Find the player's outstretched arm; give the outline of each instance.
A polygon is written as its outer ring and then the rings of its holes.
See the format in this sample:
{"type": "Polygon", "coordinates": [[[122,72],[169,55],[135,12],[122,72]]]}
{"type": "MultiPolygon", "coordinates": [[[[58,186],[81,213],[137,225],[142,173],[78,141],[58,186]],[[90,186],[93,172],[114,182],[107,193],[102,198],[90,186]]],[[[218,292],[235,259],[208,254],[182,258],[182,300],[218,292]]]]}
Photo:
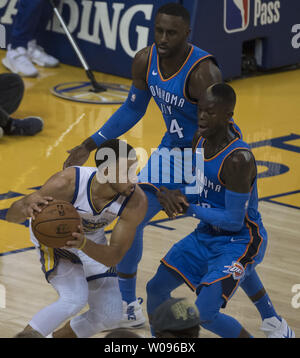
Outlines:
{"type": "Polygon", "coordinates": [[[73,233],[74,240],[66,243],[66,248],[81,248],[83,252],[95,260],[102,263],[108,267],[112,267],[118,264],[131,246],[138,226],[143,220],[147,210],[147,200],[146,196],[140,187],[136,186],[135,192],[130,199],[113,230],[110,240],[110,245],[97,244],[85,237],[82,230],[78,233],[73,233]]]}
{"type": "Polygon", "coordinates": [[[139,51],[135,57],[132,66],[132,85],[126,101],[119,108],[106,122],[100,129],[78,146],[68,151],[69,155],[64,164],[64,168],[76,165],[83,165],[87,160],[91,151],[95,150],[98,147],[106,140],[116,138],[122,135],[132,128],[144,115],[151,97],[151,95],[146,82],[146,78],[148,59],[150,51],[149,46],[139,51]]]}
{"type": "Polygon", "coordinates": [[[192,204],[190,204],[187,211],[187,215],[195,217],[221,229],[229,231],[238,231],[242,228],[247,209],[247,203],[250,197],[251,188],[254,182],[256,175],[256,166],[254,157],[248,150],[238,150],[225,160],[221,173],[221,177],[225,184],[226,189],[225,196],[225,209],[209,208],[205,208],[192,204]]]}
{"type": "Polygon", "coordinates": [[[21,199],[13,203],[9,209],[6,215],[6,220],[11,222],[20,223],[24,222],[28,218],[30,217],[34,219],[37,214],[51,201],[55,199],[58,200],[70,201],[72,200],[75,188],[75,168],[70,168],[68,169],[57,173],[50,178],[40,189],[33,193],[24,197],[21,199]]]}

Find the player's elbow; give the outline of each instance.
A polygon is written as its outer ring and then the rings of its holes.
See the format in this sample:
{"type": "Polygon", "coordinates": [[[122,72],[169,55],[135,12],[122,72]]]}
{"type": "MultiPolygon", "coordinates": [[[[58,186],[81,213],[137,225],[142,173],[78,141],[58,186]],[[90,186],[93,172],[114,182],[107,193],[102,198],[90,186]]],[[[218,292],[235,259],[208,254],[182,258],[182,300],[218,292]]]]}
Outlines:
{"type": "Polygon", "coordinates": [[[119,250],[115,249],[110,257],[107,258],[107,262],[104,264],[109,267],[113,267],[120,263],[125,253],[122,253],[121,250],[119,250]]]}
{"type": "Polygon", "coordinates": [[[9,208],[6,214],[5,219],[5,220],[9,222],[16,222],[14,217],[11,213],[9,208]]]}
{"type": "Polygon", "coordinates": [[[27,218],[17,218],[13,216],[7,215],[6,216],[5,220],[8,222],[19,224],[23,223],[26,219],[27,218]]]}
{"type": "Polygon", "coordinates": [[[5,217],[5,220],[9,222],[18,223],[18,224],[23,222],[26,220],[21,213],[20,210],[16,204],[14,203],[8,210],[5,217]]]}
{"type": "Polygon", "coordinates": [[[115,257],[114,257],[112,258],[108,260],[107,261],[105,264],[107,267],[115,267],[121,260],[121,258],[119,259],[115,257]]]}

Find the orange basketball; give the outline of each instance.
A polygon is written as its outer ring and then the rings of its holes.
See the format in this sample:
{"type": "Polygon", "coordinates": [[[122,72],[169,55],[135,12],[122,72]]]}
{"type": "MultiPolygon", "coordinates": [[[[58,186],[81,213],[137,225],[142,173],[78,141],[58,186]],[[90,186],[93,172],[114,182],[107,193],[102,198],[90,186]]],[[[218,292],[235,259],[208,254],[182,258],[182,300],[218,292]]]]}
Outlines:
{"type": "Polygon", "coordinates": [[[63,247],[67,241],[74,239],[72,233],[78,231],[78,227],[81,223],[81,218],[73,205],[65,201],[53,201],[48,205],[39,213],[36,215],[35,220],[32,220],[32,229],[34,234],[38,241],[47,246],[53,248],[63,247]]]}

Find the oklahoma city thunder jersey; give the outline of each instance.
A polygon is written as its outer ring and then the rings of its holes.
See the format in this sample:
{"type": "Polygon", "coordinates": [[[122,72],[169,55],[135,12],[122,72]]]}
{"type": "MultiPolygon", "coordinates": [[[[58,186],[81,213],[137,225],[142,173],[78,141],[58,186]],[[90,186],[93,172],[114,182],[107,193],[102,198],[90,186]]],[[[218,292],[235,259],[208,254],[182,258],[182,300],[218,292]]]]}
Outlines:
{"type": "MultiPolygon", "coordinates": [[[[199,294],[203,286],[208,286],[217,282],[221,282],[222,296],[224,298],[223,309],[239,285],[240,280],[252,273],[256,265],[262,261],[265,253],[267,242],[267,234],[263,226],[258,209],[257,183],[256,178],[252,186],[243,226],[239,232],[226,231],[203,221],[201,221],[196,230],[173,246],[161,261],[165,265],[180,274],[190,288],[199,294]]],[[[237,136],[222,150],[212,157],[204,160],[204,175],[200,178],[203,189],[200,198],[198,194],[198,202],[202,207],[225,209],[225,192],[226,188],[221,176],[222,168],[227,157],[236,150],[241,149],[250,151],[249,146],[237,136]]],[[[201,138],[197,148],[203,148],[205,139],[201,138]]]]}
{"type": "Polygon", "coordinates": [[[167,131],[162,140],[162,145],[168,147],[191,147],[192,139],[197,128],[197,103],[192,101],[188,97],[186,90],[189,76],[193,69],[202,61],[208,58],[213,58],[213,56],[205,51],[191,44],[189,53],[185,61],[179,70],[174,74],[168,78],[163,78],[159,64],[159,57],[154,43],[151,48],[147,72],[147,81],[149,89],[154,99],[161,111],[167,128],[167,131]]]}
{"type": "MultiPolygon", "coordinates": [[[[225,159],[235,151],[241,149],[250,151],[249,145],[237,136],[234,140],[223,149],[211,158],[207,159],[204,158],[204,173],[200,179],[203,189],[200,195],[199,203],[204,207],[225,209],[225,184],[221,177],[221,173],[225,159]]],[[[258,211],[257,177],[252,186],[250,197],[247,207],[246,217],[244,223],[244,228],[249,221],[255,223],[258,225],[262,225],[260,213],[258,211]]],[[[205,139],[201,138],[197,147],[203,148],[203,146],[205,139]]],[[[222,231],[215,227],[211,227],[217,232],[222,231]]]]}

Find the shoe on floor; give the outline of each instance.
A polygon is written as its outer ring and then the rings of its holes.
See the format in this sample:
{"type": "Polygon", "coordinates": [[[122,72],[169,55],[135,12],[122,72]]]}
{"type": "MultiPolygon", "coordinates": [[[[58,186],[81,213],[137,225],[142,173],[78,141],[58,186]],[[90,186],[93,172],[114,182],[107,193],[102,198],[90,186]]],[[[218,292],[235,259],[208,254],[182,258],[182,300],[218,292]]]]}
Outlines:
{"type": "Polygon", "coordinates": [[[281,321],[276,317],[269,317],[271,318],[264,319],[262,324],[261,329],[266,334],[267,338],[295,338],[295,334],[293,330],[289,327],[286,321],[282,318],[281,317],[281,321]]]}
{"type": "Polygon", "coordinates": [[[58,59],[57,59],[50,55],[45,52],[43,48],[37,45],[36,40],[31,40],[33,41],[28,42],[28,52],[27,50],[28,55],[32,62],[42,67],[54,67],[58,66],[59,62],[58,59]]]}
{"type": "Polygon", "coordinates": [[[20,119],[13,119],[12,122],[11,126],[10,135],[32,136],[40,132],[43,128],[43,120],[39,117],[26,117],[28,118],[20,119]]]}
{"type": "Polygon", "coordinates": [[[11,45],[8,45],[6,56],[6,57],[2,59],[2,62],[4,66],[12,72],[15,73],[19,74],[20,76],[29,77],[35,77],[39,74],[37,70],[29,58],[26,49],[22,47],[19,47],[15,49],[11,49],[11,45]]]}
{"type": "Polygon", "coordinates": [[[143,302],[143,298],[139,298],[135,301],[128,304],[126,303],[128,302],[123,301],[123,318],[119,325],[118,324],[119,328],[138,328],[144,326],[146,320],[143,314],[141,303],[143,302]]]}

